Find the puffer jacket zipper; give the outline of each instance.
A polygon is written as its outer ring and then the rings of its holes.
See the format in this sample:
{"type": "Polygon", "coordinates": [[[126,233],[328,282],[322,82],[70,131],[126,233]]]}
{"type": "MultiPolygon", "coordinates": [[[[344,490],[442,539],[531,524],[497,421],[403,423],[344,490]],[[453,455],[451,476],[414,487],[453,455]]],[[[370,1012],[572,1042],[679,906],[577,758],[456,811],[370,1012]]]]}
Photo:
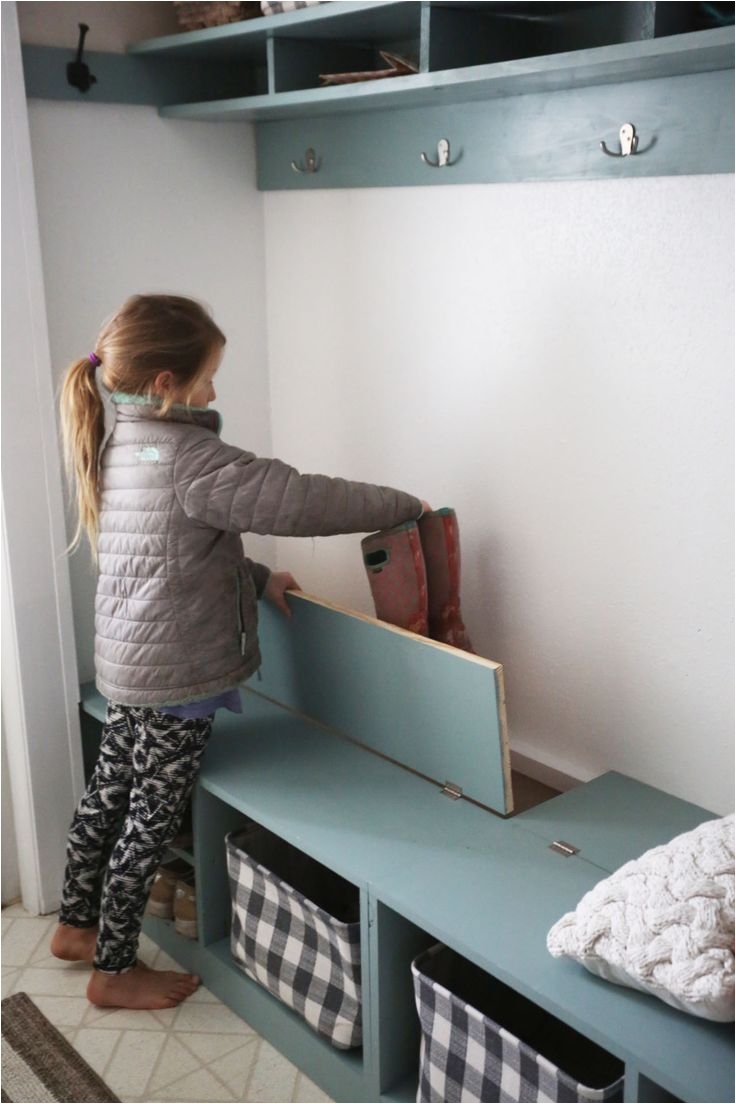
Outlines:
{"type": "Polygon", "coordinates": [[[240,652],[241,656],[245,656],[247,637],[244,628],[242,609],[242,587],[239,569],[236,573],[237,612],[237,618],[240,646],[240,652]]]}

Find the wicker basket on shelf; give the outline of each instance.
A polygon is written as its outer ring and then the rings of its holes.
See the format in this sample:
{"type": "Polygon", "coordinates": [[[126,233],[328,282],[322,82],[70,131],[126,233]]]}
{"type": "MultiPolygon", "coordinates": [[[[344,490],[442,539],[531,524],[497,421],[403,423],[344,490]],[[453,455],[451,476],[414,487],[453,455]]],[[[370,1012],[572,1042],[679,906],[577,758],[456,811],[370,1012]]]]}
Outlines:
{"type": "Polygon", "coordinates": [[[212,0],[212,2],[175,2],[174,6],[180,27],[184,30],[200,29],[222,25],[262,16],[261,6],[259,2],[227,2],[227,0],[212,0]]]}

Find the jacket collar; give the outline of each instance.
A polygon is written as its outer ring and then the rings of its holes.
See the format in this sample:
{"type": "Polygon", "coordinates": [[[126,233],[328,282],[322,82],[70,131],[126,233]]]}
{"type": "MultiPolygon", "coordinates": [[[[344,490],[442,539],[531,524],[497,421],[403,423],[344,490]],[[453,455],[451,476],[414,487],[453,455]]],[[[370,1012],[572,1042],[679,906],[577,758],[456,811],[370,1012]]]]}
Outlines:
{"type": "Polygon", "coordinates": [[[120,392],[111,393],[102,381],[102,367],[98,366],[95,373],[95,381],[103,404],[104,418],[104,433],[99,453],[100,461],[105,447],[113,431],[118,414],[130,419],[155,419],[163,421],[176,421],[199,425],[211,430],[219,436],[222,429],[222,417],[217,411],[206,408],[198,408],[175,404],[162,418],[158,411],[159,403],[146,396],[138,395],[130,395],[120,392]]]}
{"type": "Polygon", "coordinates": [[[208,429],[219,435],[222,427],[222,416],[215,410],[175,403],[164,415],[160,413],[160,401],[141,395],[131,395],[120,392],[111,393],[110,399],[117,412],[127,420],[144,420],[153,419],[164,422],[169,421],[198,425],[208,429]]]}

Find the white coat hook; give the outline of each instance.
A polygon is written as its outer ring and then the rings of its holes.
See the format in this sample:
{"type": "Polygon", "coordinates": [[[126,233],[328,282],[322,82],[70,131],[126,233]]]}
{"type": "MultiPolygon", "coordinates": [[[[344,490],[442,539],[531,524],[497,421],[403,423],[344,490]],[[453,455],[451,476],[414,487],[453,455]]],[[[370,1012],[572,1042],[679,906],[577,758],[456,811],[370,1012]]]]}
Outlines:
{"type": "Polygon", "coordinates": [[[637,154],[639,140],[633,124],[626,123],[621,126],[619,133],[621,152],[614,152],[608,149],[604,141],[600,141],[600,147],[605,154],[612,157],[624,157],[637,154]]]}
{"type": "Polygon", "coordinates": [[[437,147],[437,161],[432,161],[423,151],[420,158],[429,166],[438,168],[455,165],[459,159],[458,157],[453,161],[450,160],[450,144],[448,139],[444,138],[439,140],[437,147]]]}
{"type": "Polygon", "coordinates": [[[319,171],[322,162],[316,157],[314,149],[309,148],[305,151],[303,167],[299,165],[294,161],[291,162],[291,166],[294,171],[300,173],[315,173],[319,171]]]}

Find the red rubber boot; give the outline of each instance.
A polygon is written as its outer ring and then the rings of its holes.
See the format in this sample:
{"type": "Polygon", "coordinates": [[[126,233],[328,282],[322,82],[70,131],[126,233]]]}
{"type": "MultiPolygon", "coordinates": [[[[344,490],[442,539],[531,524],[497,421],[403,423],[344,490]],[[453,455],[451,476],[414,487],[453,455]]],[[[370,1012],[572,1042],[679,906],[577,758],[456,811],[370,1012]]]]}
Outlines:
{"type": "Polygon", "coordinates": [[[418,525],[427,573],[429,634],[431,638],[475,654],[462,620],[460,609],[460,556],[459,533],[455,511],[449,507],[421,515],[418,525]]]}
{"type": "Polygon", "coordinates": [[[428,636],[427,580],[421,542],[416,521],[412,521],[371,535],[361,541],[364,562],[378,619],[424,636],[428,636]]]}

